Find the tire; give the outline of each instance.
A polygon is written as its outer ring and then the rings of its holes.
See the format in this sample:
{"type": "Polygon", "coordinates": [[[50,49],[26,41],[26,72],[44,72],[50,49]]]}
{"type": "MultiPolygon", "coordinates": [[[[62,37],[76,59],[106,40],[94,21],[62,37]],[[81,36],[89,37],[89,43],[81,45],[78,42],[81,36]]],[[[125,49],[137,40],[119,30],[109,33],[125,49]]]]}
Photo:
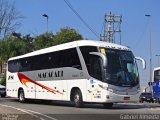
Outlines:
{"type": "Polygon", "coordinates": [[[140,98],[139,102],[142,103],[142,100],[140,98]]]}
{"type": "Polygon", "coordinates": [[[112,108],[113,104],[114,103],[105,103],[103,104],[105,108],[112,108]]]}
{"type": "Polygon", "coordinates": [[[0,96],[3,98],[7,96],[4,94],[0,96]]]}
{"type": "Polygon", "coordinates": [[[81,91],[77,89],[77,90],[74,91],[73,99],[75,107],[78,107],[76,108],[81,107],[83,106],[83,102],[82,95],[81,91]]]}
{"type": "Polygon", "coordinates": [[[23,90],[20,90],[18,96],[19,102],[23,103],[26,102],[25,95],[23,90]]]}
{"type": "Polygon", "coordinates": [[[160,104],[160,98],[158,98],[157,102],[160,104]]]}

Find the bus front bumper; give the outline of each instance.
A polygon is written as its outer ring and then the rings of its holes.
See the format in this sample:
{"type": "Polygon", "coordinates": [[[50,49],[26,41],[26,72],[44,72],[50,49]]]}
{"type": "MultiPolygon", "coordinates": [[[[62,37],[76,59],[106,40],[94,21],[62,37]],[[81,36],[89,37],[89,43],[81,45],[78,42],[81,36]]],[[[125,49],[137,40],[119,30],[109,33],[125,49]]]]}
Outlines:
{"type": "Polygon", "coordinates": [[[123,103],[134,102],[138,102],[139,100],[139,96],[140,94],[139,93],[132,95],[122,95],[111,93],[113,94],[106,95],[105,101],[103,102],[110,103],[123,103]]]}

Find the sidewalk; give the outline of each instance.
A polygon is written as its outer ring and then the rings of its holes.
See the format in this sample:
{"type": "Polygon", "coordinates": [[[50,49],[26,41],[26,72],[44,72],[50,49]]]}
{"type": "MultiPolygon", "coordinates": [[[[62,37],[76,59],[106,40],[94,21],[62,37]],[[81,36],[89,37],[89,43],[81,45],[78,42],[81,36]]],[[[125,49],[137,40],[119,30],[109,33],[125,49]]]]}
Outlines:
{"type": "Polygon", "coordinates": [[[0,104],[0,120],[38,120],[40,119],[35,116],[30,114],[28,114],[19,110],[14,109],[14,108],[2,106],[0,104]]]}

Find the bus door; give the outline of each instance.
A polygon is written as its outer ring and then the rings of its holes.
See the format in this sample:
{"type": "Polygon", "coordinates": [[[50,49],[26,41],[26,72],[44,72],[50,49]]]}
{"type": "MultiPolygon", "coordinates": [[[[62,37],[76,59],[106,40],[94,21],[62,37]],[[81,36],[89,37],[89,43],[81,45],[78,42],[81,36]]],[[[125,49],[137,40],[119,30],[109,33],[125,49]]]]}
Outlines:
{"type": "Polygon", "coordinates": [[[96,101],[100,99],[102,96],[101,97],[101,92],[98,85],[102,80],[102,71],[101,60],[99,56],[91,55],[90,58],[90,62],[89,60],[90,65],[88,67],[88,71],[91,77],[88,82],[90,83],[86,84],[89,86],[87,86],[88,88],[89,96],[87,96],[88,99],[92,101],[96,101]]]}

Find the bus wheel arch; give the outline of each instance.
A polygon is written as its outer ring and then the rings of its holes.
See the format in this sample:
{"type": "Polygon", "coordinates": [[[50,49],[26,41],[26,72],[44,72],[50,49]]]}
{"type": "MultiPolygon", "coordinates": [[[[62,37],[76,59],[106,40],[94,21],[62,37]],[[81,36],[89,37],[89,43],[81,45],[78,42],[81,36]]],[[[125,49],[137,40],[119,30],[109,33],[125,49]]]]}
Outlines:
{"type": "Polygon", "coordinates": [[[24,103],[26,101],[24,92],[23,88],[19,88],[18,91],[18,96],[19,102],[24,103]]]}
{"type": "Polygon", "coordinates": [[[82,107],[83,103],[83,98],[81,90],[77,87],[73,87],[75,88],[72,88],[70,95],[70,100],[74,102],[75,107],[82,107]]]}

